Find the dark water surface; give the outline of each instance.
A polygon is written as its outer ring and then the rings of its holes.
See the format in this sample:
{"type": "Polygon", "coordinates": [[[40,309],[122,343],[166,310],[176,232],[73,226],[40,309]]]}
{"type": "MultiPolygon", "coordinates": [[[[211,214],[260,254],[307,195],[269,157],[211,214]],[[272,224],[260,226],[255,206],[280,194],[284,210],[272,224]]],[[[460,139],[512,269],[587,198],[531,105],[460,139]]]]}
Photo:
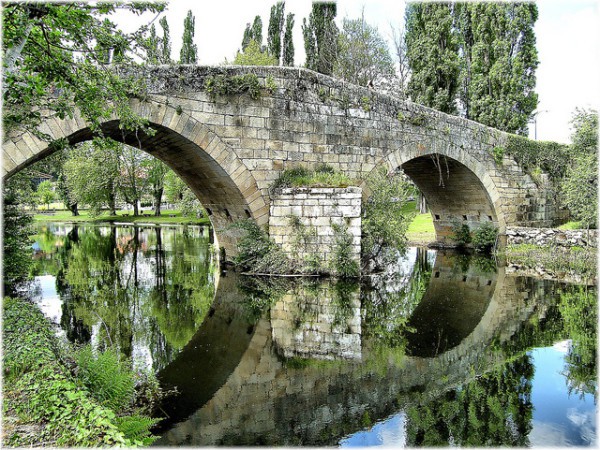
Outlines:
{"type": "Polygon", "coordinates": [[[154,371],[164,387],[178,390],[161,404],[160,446],[310,445],[315,446],[591,446],[596,445],[596,348],[597,304],[595,287],[564,284],[515,276],[487,259],[413,247],[388,268],[389,272],[360,283],[326,280],[251,279],[231,272],[219,273],[209,229],[196,226],[85,226],[46,224],[40,227],[34,246],[36,278],[32,295],[48,316],[58,323],[69,340],[98,347],[115,346],[139,368],[154,371]]]}

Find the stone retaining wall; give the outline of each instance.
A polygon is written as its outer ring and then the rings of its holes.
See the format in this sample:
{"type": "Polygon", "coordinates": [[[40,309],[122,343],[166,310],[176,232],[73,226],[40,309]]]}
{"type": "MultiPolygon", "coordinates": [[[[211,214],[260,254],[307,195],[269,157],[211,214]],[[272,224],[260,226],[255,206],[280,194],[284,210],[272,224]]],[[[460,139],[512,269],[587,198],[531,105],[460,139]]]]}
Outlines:
{"type": "Polygon", "coordinates": [[[547,245],[553,245],[565,247],[581,246],[584,247],[588,246],[597,247],[598,230],[563,230],[548,228],[535,228],[513,227],[508,227],[506,233],[508,245],[524,244],[547,245]]]}
{"type": "Polygon", "coordinates": [[[326,272],[335,272],[332,262],[336,244],[336,232],[334,228],[337,224],[351,236],[352,244],[350,251],[350,258],[360,264],[361,228],[361,213],[362,191],[360,187],[348,187],[346,188],[293,188],[283,189],[273,196],[270,208],[269,233],[276,243],[282,246],[285,252],[294,260],[302,259],[308,264],[312,261],[318,260],[321,268],[326,272]]]}

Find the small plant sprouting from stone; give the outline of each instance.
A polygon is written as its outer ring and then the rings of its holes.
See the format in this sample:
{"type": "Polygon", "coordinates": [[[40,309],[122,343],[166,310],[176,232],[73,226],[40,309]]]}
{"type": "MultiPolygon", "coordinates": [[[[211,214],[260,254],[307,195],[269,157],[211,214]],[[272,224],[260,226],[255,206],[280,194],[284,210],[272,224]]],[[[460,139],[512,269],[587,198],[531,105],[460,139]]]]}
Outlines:
{"type": "Polygon", "coordinates": [[[304,167],[300,167],[284,170],[276,180],[271,184],[270,191],[274,192],[280,189],[298,187],[347,187],[357,183],[346,175],[336,171],[330,166],[326,164],[321,164],[313,170],[304,167]]]}
{"type": "Polygon", "coordinates": [[[318,91],[318,96],[321,102],[325,103],[329,96],[327,91],[325,88],[321,87],[320,87],[318,91]]]}
{"type": "Polygon", "coordinates": [[[358,277],[360,273],[359,265],[356,260],[352,258],[352,253],[353,239],[348,230],[347,226],[333,223],[332,228],[334,232],[334,253],[332,261],[333,271],[342,278],[351,278],[358,277]]]}
{"type": "Polygon", "coordinates": [[[405,115],[404,114],[402,111],[398,111],[397,115],[397,119],[401,122],[405,121],[406,119],[405,115]]]}
{"type": "Polygon", "coordinates": [[[177,115],[181,115],[183,113],[183,109],[182,109],[181,105],[177,105],[176,110],[177,115]]]}
{"type": "Polygon", "coordinates": [[[492,154],[496,163],[496,164],[501,165],[504,157],[505,151],[504,147],[498,146],[497,146],[492,149],[492,154]]]}
{"type": "Polygon", "coordinates": [[[247,93],[252,99],[258,99],[261,94],[261,86],[258,78],[256,74],[248,73],[250,74],[238,75],[211,75],[206,78],[204,84],[204,89],[213,101],[219,96],[224,96],[247,93]]]}
{"type": "Polygon", "coordinates": [[[265,88],[271,93],[275,92],[277,89],[277,85],[272,75],[268,75],[266,78],[265,83],[265,88]]]}
{"type": "Polygon", "coordinates": [[[371,100],[369,97],[365,96],[364,95],[361,99],[361,106],[363,110],[363,111],[367,112],[371,111],[371,100]]]}

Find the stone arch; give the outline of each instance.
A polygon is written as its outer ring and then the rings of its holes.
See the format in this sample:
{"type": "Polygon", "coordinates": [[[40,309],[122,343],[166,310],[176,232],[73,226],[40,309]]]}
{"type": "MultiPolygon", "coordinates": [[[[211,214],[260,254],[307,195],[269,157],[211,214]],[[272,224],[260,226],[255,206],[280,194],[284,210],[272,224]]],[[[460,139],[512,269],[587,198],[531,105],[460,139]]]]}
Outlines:
{"type": "Polygon", "coordinates": [[[401,169],[422,191],[428,203],[432,215],[437,241],[441,243],[451,243],[452,227],[457,222],[467,224],[472,231],[485,222],[490,222],[503,233],[507,226],[501,196],[493,178],[482,161],[477,160],[476,156],[466,151],[450,151],[444,146],[428,150],[420,148],[418,144],[411,148],[403,148],[389,154],[382,162],[390,171],[401,169]]]}
{"type": "MultiPolygon", "coordinates": [[[[101,125],[106,136],[141,149],[165,162],[186,182],[208,211],[220,246],[224,247],[228,255],[234,254],[237,232],[227,229],[230,224],[239,219],[253,218],[259,225],[267,224],[269,210],[268,201],[258,188],[255,178],[233,148],[201,122],[185,112],[179,112],[172,106],[162,102],[133,100],[131,104],[135,113],[148,120],[150,127],[157,131],[152,135],[142,132],[125,132],[119,128],[119,121],[115,116],[101,125]]],[[[56,149],[27,132],[16,136],[8,136],[3,145],[3,179],[7,179],[29,165],[53,153],[56,149]]],[[[81,116],[77,114],[72,118],[61,120],[52,117],[41,124],[40,129],[54,140],[65,139],[72,145],[91,139],[94,135],[81,116]]]]}

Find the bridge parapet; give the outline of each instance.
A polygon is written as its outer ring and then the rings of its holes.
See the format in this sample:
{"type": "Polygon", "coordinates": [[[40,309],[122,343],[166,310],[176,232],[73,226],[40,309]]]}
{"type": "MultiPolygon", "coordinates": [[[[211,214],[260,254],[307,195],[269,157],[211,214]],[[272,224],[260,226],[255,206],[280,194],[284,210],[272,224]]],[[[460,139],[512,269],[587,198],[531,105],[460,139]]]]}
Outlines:
{"type": "MultiPolygon", "coordinates": [[[[131,98],[131,104],[135,112],[148,120],[157,133],[151,136],[140,133],[123,133],[115,116],[102,126],[106,135],[141,148],[164,161],[189,185],[209,211],[221,244],[232,254],[237,236],[227,227],[232,221],[251,217],[263,226],[269,222],[271,199],[269,187],[283,170],[299,166],[312,167],[325,163],[353,178],[361,179],[380,166],[392,171],[402,169],[420,188],[428,201],[439,240],[448,240],[454,222],[466,223],[472,229],[489,220],[504,232],[507,226],[551,226],[557,216],[552,192],[547,185],[538,185],[512,158],[497,151],[506,144],[509,135],[480,124],[300,68],[223,66],[215,67],[178,65],[142,67],[134,74],[148,85],[146,98],[131,98]],[[255,98],[247,94],[221,95],[207,91],[207,80],[227,80],[249,75],[261,86],[255,98]]],[[[8,135],[3,145],[3,178],[8,177],[35,161],[49,154],[54,150],[32,134],[8,135]]],[[[53,139],[66,138],[72,145],[91,138],[92,133],[80,116],[64,120],[50,118],[40,127],[53,139]]]]}

